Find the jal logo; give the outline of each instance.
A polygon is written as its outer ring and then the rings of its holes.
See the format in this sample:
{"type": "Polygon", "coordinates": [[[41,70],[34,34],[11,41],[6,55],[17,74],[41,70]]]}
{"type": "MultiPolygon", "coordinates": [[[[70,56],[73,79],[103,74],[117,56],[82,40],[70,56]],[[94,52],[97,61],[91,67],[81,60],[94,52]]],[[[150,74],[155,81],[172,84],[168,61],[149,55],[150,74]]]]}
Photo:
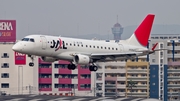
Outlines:
{"type": "Polygon", "coordinates": [[[19,53],[17,51],[15,55],[18,56],[25,56],[25,54],[19,53]]]}
{"type": "Polygon", "coordinates": [[[0,22],[0,30],[13,30],[12,23],[10,22],[0,22]]]}
{"type": "Polygon", "coordinates": [[[59,38],[59,40],[52,40],[50,48],[55,48],[55,52],[56,51],[60,49],[67,49],[66,45],[65,47],[65,42],[63,41],[59,38]]]}

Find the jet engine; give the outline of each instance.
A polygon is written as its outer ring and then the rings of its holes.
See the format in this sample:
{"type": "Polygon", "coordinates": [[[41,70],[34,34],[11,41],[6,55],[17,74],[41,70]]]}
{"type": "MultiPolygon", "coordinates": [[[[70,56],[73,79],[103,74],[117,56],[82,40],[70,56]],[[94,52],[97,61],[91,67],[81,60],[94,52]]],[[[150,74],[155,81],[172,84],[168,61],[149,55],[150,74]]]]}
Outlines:
{"type": "Polygon", "coordinates": [[[89,64],[90,63],[90,59],[89,56],[79,54],[75,56],[74,57],[74,61],[76,64],[85,65],[89,64]]]}
{"type": "Polygon", "coordinates": [[[45,62],[53,62],[58,60],[58,59],[51,57],[41,57],[41,59],[45,62]]]}

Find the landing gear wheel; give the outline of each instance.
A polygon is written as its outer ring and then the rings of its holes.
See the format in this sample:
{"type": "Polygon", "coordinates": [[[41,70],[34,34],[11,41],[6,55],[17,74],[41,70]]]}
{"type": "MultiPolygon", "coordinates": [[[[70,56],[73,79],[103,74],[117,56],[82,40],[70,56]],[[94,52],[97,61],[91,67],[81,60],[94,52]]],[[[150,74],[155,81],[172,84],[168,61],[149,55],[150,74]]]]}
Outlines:
{"type": "Polygon", "coordinates": [[[96,66],[89,66],[89,70],[92,71],[97,71],[98,69],[98,67],[96,66]]]}
{"type": "Polygon", "coordinates": [[[33,64],[35,63],[31,62],[30,61],[29,66],[33,67],[35,65],[33,64]]]}
{"type": "Polygon", "coordinates": [[[72,69],[73,71],[76,67],[76,65],[72,64],[71,70],[72,69]]]}
{"type": "Polygon", "coordinates": [[[93,66],[93,71],[97,71],[98,69],[98,67],[97,66],[93,66]]]}
{"type": "Polygon", "coordinates": [[[89,66],[89,70],[92,71],[93,71],[93,66],[89,66]]]}
{"type": "Polygon", "coordinates": [[[34,65],[33,60],[34,62],[34,56],[30,55],[27,56],[31,58],[30,59],[33,61],[29,63],[29,66],[33,67],[34,65]]]}
{"type": "Polygon", "coordinates": [[[76,65],[74,64],[68,64],[68,69],[70,70],[74,70],[76,67],[76,65]]]}

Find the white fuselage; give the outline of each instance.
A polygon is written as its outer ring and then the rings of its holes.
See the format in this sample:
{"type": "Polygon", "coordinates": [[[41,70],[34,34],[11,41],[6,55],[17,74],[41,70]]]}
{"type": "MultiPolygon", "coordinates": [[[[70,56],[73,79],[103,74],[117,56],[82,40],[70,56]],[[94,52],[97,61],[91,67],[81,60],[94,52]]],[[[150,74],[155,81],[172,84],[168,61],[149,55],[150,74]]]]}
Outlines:
{"type": "Polygon", "coordinates": [[[97,40],[89,40],[72,38],[60,37],[53,36],[37,35],[31,35],[24,38],[32,38],[36,41],[32,42],[26,41],[20,41],[15,45],[22,47],[22,49],[18,51],[25,54],[41,56],[53,57],[54,58],[61,59],[71,61],[73,60],[73,58],[72,54],[76,54],[76,53],[80,54],[84,54],[88,56],[92,54],[93,53],[105,53],[103,54],[112,53],[122,53],[131,52],[137,49],[147,50],[147,48],[136,46],[128,44],[128,42],[123,40],[118,43],[112,42],[108,42],[97,40]],[[60,47],[59,49],[57,48],[60,47]]]}

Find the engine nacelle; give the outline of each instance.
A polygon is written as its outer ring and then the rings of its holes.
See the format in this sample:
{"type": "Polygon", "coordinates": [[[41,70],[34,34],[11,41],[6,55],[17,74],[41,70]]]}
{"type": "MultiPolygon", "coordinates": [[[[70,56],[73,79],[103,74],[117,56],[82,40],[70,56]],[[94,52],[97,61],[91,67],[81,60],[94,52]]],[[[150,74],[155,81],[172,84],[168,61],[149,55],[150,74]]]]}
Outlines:
{"type": "Polygon", "coordinates": [[[79,54],[74,57],[74,61],[76,64],[85,65],[86,65],[90,63],[90,59],[89,56],[79,54]]]}
{"type": "Polygon", "coordinates": [[[58,60],[58,59],[51,57],[41,57],[41,59],[45,62],[53,62],[58,60]]]}

